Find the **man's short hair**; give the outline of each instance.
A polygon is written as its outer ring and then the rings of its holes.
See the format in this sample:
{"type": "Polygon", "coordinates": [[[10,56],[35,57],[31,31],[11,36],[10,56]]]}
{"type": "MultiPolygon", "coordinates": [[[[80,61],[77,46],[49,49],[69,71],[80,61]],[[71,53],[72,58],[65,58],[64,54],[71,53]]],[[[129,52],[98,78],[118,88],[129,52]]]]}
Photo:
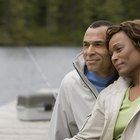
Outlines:
{"type": "Polygon", "coordinates": [[[112,25],[112,23],[110,21],[106,20],[99,20],[94,22],[88,27],[92,28],[96,28],[102,26],[107,26],[108,27],[112,25]]]}

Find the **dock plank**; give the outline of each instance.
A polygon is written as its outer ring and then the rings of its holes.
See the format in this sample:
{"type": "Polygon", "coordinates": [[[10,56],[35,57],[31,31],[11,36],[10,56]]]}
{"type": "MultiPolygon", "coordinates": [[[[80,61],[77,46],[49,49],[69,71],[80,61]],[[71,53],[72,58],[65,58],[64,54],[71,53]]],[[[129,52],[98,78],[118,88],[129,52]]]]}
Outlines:
{"type": "Polygon", "coordinates": [[[49,124],[49,121],[22,121],[17,118],[16,101],[14,101],[2,106],[0,106],[0,139],[3,140],[47,140],[47,136],[49,124]]]}

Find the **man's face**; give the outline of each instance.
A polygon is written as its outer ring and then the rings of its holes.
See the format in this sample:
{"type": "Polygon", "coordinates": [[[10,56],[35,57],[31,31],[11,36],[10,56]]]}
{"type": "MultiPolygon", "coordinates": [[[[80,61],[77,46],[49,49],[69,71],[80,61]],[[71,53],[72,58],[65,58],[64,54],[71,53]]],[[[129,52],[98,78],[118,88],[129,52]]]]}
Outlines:
{"type": "Polygon", "coordinates": [[[83,54],[87,68],[91,71],[95,72],[99,75],[103,77],[105,77],[112,73],[112,72],[114,69],[113,65],[112,65],[110,57],[109,52],[106,47],[105,45],[106,31],[108,27],[104,26],[100,26],[102,27],[92,28],[88,28],[84,36],[83,43],[83,54]]]}

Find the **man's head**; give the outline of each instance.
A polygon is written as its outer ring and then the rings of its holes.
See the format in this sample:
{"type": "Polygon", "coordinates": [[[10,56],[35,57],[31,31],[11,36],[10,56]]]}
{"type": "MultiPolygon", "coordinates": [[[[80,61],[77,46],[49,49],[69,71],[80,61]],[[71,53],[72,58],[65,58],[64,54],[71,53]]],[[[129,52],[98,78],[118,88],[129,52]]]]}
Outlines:
{"type": "Polygon", "coordinates": [[[93,22],[86,31],[83,40],[83,54],[87,68],[91,71],[95,72],[96,73],[102,77],[106,77],[113,73],[114,69],[115,70],[113,65],[112,65],[109,53],[105,45],[106,33],[106,32],[108,28],[111,24],[109,21],[101,20],[99,21],[93,22]]]}

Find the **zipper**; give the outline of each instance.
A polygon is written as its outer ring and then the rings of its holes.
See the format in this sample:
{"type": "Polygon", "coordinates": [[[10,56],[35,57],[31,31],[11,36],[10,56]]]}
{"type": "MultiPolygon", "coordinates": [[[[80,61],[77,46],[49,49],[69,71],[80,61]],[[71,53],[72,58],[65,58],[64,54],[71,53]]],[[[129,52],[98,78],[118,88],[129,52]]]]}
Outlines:
{"type": "Polygon", "coordinates": [[[97,96],[90,87],[84,80],[77,68],[73,62],[73,65],[80,77],[84,83],[89,89],[93,94],[95,98],[96,100],[97,98],[97,96]]]}

